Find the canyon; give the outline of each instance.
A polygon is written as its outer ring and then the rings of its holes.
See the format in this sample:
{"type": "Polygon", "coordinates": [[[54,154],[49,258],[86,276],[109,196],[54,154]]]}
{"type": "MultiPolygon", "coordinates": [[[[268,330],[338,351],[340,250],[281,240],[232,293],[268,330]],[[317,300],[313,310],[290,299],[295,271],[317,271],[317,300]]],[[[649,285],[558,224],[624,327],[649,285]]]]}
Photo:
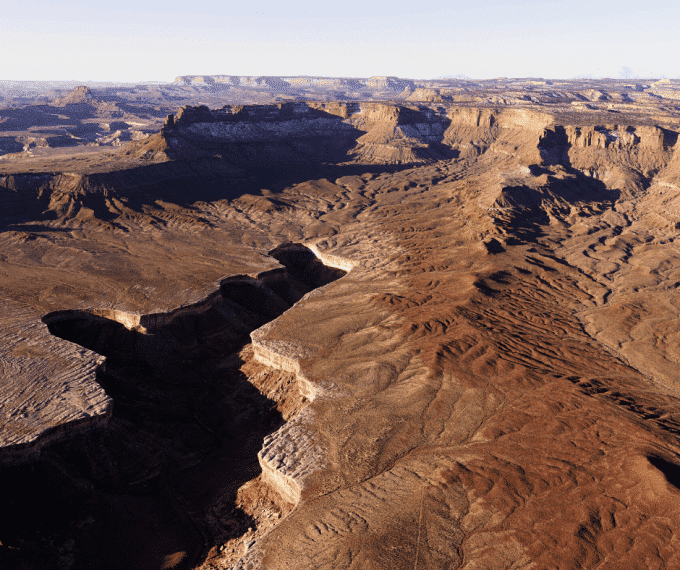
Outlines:
{"type": "MultiPolygon", "coordinates": [[[[457,79],[426,82],[374,78],[373,83],[319,82],[326,90],[374,88],[375,98],[334,97],[249,104],[184,104],[170,112],[159,106],[145,132],[119,140],[12,149],[0,157],[0,509],[0,562],[4,568],[109,569],[403,568],[673,568],[679,564],[680,486],[680,361],[677,356],[680,271],[680,119],[676,83],[457,79]]],[[[240,87],[290,94],[311,81],[216,81],[189,75],[174,82],[184,90],[202,85],[216,96],[240,87]]],[[[79,86],[50,103],[64,117],[87,104],[105,113],[105,96],[79,86]]],[[[28,111],[14,106],[0,116],[23,117],[28,111]]]]}

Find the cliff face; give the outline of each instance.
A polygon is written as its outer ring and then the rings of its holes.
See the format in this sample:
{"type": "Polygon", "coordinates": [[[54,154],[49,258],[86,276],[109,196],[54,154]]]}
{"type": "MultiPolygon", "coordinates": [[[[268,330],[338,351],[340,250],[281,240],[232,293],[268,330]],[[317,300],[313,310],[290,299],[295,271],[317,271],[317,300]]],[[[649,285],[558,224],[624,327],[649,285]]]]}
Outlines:
{"type": "MultiPolygon", "coordinates": [[[[56,311],[43,316],[17,303],[0,300],[0,307],[14,319],[4,319],[1,333],[0,370],[7,380],[0,384],[0,464],[28,459],[39,455],[40,449],[51,442],[107,423],[114,400],[101,388],[101,372],[122,369],[114,374],[126,375],[126,366],[164,366],[163,362],[178,361],[179,356],[201,344],[195,324],[200,321],[200,330],[220,330],[220,350],[236,352],[245,344],[251,331],[287,310],[307,293],[342,277],[347,271],[323,263],[309,248],[294,244],[283,244],[269,254],[281,262],[281,268],[263,272],[255,278],[245,275],[227,277],[220,282],[216,290],[198,302],[161,313],[137,314],[112,309],[70,310],[56,311]],[[37,377],[44,378],[37,386],[33,380],[37,377]]],[[[308,401],[314,398],[313,390],[300,379],[290,390],[300,392],[308,401]]]]}
{"type": "MultiPolygon", "coordinates": [[[[618,124],[601,126],[561,124],[550,114],[524,109],[500,109],[446,106],[437,104],[335,103],[298,103],[271,105],[228,106],[212,110],[205,106],[180,108],[176,115],[170,115],[160,132],[141,141],[134,141],[117,151],[121,167],[88,172],[11,173],[0,177],[0,197],[6,217],[21,216],[28,209],[49,219],[97,220],[107,223],[122,215],[132,215],[158,200],[189,205],[197,201],[230,198],[250,189],[257,191],[284,174],[294,181],[340,175],[340,168],[388,165],[393,168],[444,160],[473,160],[485,153],[517,158],[526,168],[557,164],[578,172],[628,196],[637,196],[652,184],[656,176],[675,185],[677,133],[659,127],[618,124]]],[[[490,190],[487,207],[502,207],[502,201],[493,205],[500,191],[490,190]]]]}
{"type": "Polygon", "coordinates": [[[566,125],[547,130],[541,137],[540,148],[543,159],[549,164],[559,164],[571,168],[600,181],[610,190],[618,190],[625,196],[638,196],[652,184],[656,176],[669,165],[676,151],[677,133],[660,127],[621,125],[580,126],[566,125]]]}
{"type": "MultiPolygon", "coordinates": [[[[160,136],[167,142],[169,155],[189,146],[189,140],[194,148],[220,148],[222,155],[239,160],[238,148],[247,145],[257,145],[273,157],[278,153],[286,155],[280,144],[293,145],[302,141],[310,143],[297,149],[306,159],[329,160],[362,164],[413,164],[477,154],[484,151],[493,140],[502,145],[524,135],[524,142],[536,147],[540,131],[553,121],[549,115],[528,111],[461,108],[419,104],[399,105],[380,103],[289,103],[273,106],[228,107],[217,109],[182,107],[176,117],[169,118],[160,136]]],[[[140,149],[159,143],[153,140],[139,144],[140,149]]]]}
{"type": "Polygon", "coordinates": [[[440,142],[448,124],[445,113],[417,107],[410,108],[376,103],[321,104],[290,103],[274,106],[227,107],[213,112],[206,108],[182,108],[163,133],[172,148],[179,148],[190,140],[196,147],[218,146],[228,159],[239,162],[249,162],[248,157],[266,157],[265,167],[268,163],[295,161],[340,162],[354,162],[368,164],[397,164],[421,162],[434,158],[441,158],[429,145],[440,142]]]}

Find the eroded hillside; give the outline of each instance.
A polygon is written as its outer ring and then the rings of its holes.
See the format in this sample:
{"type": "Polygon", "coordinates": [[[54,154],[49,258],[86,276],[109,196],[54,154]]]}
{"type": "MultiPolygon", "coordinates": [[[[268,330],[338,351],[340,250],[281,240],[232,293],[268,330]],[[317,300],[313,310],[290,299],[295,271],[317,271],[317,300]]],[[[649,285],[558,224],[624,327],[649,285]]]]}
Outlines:
{"type": "Polygon", "coordinates": [[[661,120],[638,107],[639,121],[597,108],[604,93],[582,94],[594,107],[567,114],[546,109],[410,101],[402,105],[375,102],[291,103],[270,106],[184,107],[156,134],[113,151],[99,163],[82,156],[40,157],[7,162],[1,175],[0,289],[4,307],[0,423],[4,446],[0,557],[7,568],[464,568],[673,568],[679,564],[680,370],[677,355],[680,157],[672,109],[661,120]]]}

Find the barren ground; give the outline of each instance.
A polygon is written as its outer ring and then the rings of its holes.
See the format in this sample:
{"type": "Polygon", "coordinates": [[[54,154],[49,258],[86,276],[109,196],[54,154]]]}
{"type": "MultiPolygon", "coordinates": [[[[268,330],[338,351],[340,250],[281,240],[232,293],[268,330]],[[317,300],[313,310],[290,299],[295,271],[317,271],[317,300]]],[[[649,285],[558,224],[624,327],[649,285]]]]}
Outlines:
{"type": "Polygon", "coordinates": [[[454,100],[392,103],[296,103],[215,110],[186,107],[157,133],[106,151],[20,153],[0,161],[0,460],[0,564],[7,569],[323,569],[677,568],[680,564],[680,369],[678,357],[680,178],[677,116],[668,92],[646,107],[632,96],[673,86],[633,88],[627,100],[590,94],[589,108],[566,111],[540,104],[456,105],[454,100]]]}

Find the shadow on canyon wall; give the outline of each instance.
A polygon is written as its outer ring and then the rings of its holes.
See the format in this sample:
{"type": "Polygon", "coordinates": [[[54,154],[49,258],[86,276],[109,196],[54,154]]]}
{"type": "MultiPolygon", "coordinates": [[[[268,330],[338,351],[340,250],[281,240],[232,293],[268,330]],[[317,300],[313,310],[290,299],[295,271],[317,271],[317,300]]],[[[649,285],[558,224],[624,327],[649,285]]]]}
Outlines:
{"type": "MultiPolygon", "coordinates": [[[[197,121],[200,126],[218,120],[236,121],[231,115],[210,110],[206,107],[186,108],[177,123],[169,121],[160,132],[144,140],[133,142],[106,156],[97,153],[42,159],[41,166],[31,165],[35,172],[0,175],[0,230],[31,221],[66,220],[76,218],[82,209],[90,210],[96,220],[112,223],[120,216],[139,214],[163,207],[162,202],[190,210],[195,203],[234,199],[246,194],[260,194],[263,188],[276,193],[287,187],[310,180],[325,178],[332,181],[343,176],[397,172],[425,162],[455,159],[459,152],[438,141],[418,145],[400,135],[382,134],[383,127],[367,141],[363,139],[366,131],[340,121],[339,117],[323,110],[305,107],[305,118],[313,127],[301,126],[289,136],[265,136],[257,132],[258,113],[275,112],[283,124],[295,118],[295,108],[284,104],[280,109],[241,110],[235,116],[247,115],[253,123],[253,141],[235,134],[236,140],[193,132],[190,127],[197,121]],[[338,122],[327,134],[314,121],[338,122]],[[371,149],[368,158],[361,155],[363,146],[371,149]],[[398,137],[397,143],[389,142],[390,137],[398,137]]],[[[385,119],[404,126],[429,120],[425,113],[413,109],[385,107],[394,112],[385,119]]],[[[31,115],[24,109],[15,111],[7,120],[29,120],[31,115]]],[[[87,113],[88,104],[70,105],[72,113],[87,113]]],[[[59,117],[59,108],[43,106],[40,111],[59,117]]],[[[437,119],[442,134],[450,120],[437,119]]],[[[79,125],[80,132],[86,127],[79,125]]]]}
{"type": "Polygon", "coordinates": [[[509,245],[520,241],[533,242],[545,235],[545,227],[550,224],[550,216],[558,218],[569,216],[573,205],[581,203],[589,203],[592,207],[602,209],[611,208],[621,196],[621,190],[607,188],[604,182],[592,177],[573,167],[569,155],[570,144],[564,127],[558,125],[552,130],[547,130],[538,145],[542,161],[541,165],[534,164],[529,166],[530,173],[536,177],[547,175],[547,184],[537,188],[522,185],[502,187],[499,203],[504,208],[508,208],[507,214],[498,216],[501,220],[500,227],[504,228],[511,237],[508,241],[509,245]],[[559,177],[549,168],[552,166],[560,166],[563,170],[563,176],[559,177]]]}
{"type": "Polygon", "coordinates": [[[249,333],[287,310],[307,292],[338,279],[346,272],[325,266],[303,245],[285,244],[269,253],[284,266],[255,279],[238,276],[223,280],[220,290],[194,309],[180,309],[148,333],[129,329],[117,321],[80,311],[63,311],[46,315],[43,319],[51,333],[108,357],[98,372],[98,380],[114,402],[108,425],[44,447],[36,463],[0,468],[0,536],[3,568],[16,569],[150,570],[164,568],[189,569],[201,562],[212,548],[245,534],[254,521],[236,505],[237,489],[261,473],[257,455],[265,437],[285,423],[276,403],[260,393],[241,370],[241,349],[250,342],[249,333]]]}

